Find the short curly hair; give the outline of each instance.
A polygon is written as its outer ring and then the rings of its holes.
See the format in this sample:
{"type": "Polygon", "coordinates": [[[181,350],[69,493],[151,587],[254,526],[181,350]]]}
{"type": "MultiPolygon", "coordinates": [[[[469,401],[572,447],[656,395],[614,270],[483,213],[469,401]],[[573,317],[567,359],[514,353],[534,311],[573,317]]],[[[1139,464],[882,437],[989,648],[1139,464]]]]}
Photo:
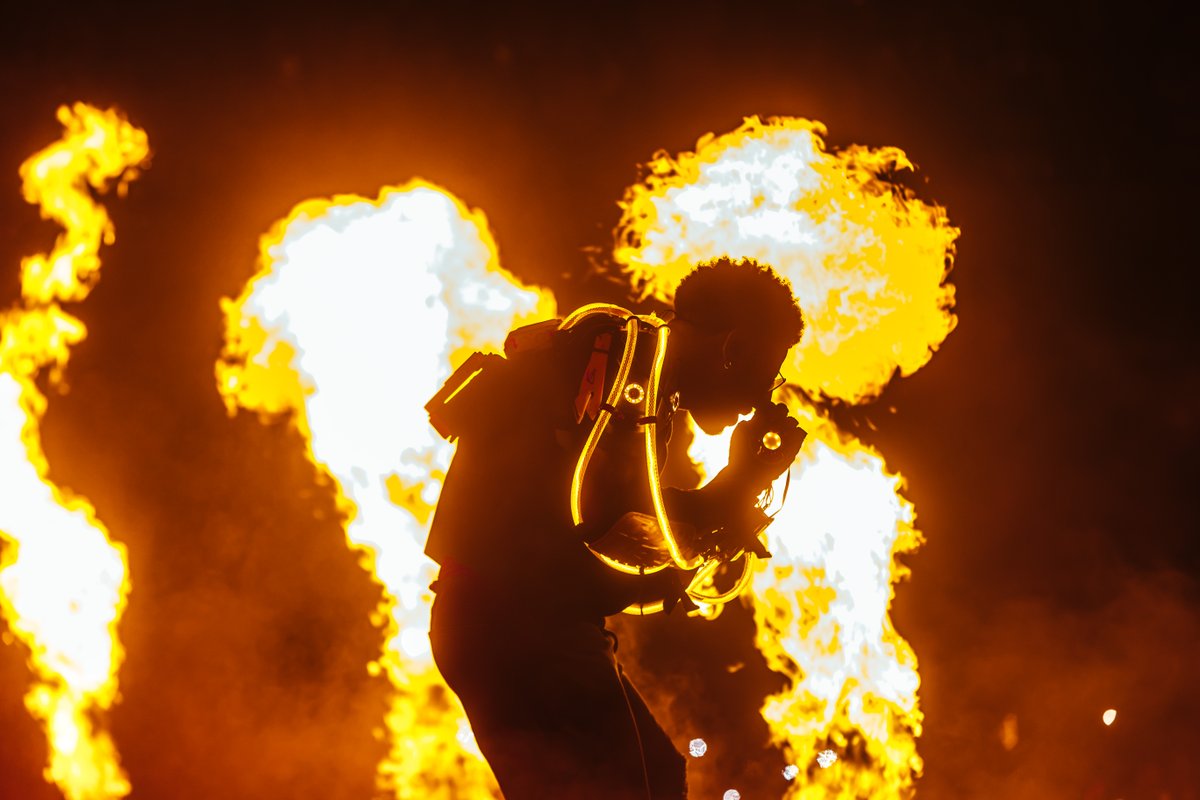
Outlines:
{"type": "Polygon", "coordinates": [[[743,330],[784,343],[790,348],[800,341],[804,328],[804,319],[789,282],[769,267],[747,257],[736,261],[726,257],[721,257],[700,264],[683,278],[676,289],[674,306],[676,316],[702,328],[713,331],[743,330]]]}

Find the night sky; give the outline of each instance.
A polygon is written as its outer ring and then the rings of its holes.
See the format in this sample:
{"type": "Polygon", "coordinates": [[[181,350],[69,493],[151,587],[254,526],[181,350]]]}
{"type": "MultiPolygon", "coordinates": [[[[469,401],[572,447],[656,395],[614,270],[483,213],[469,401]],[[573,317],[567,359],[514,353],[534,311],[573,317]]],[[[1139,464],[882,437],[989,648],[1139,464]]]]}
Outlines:
{"type": "MultiPolygon", "coordinates": [[[[1194,25],[1170,7],[1143,3],[1106,12],[1104,4],[887,4],[868,2],[545,5],[425,3],[55,7],[32,3],[0,13],[0,308],[16,301],[20,257],[48,249],[57,230],[21,199],[18,164],[61,135],[54,108],[78,100],[120,108],[149,135],[154,161],[124,199],[106,201],[118,233],[91,298],[71,308],[90,328],[68,366],[69,393],[53,394],[42,432],[53,479],[89,498],[114,537],[128,545],[133,589],[120,634],[129,654],[120,675],[123,700],[109,720],[136,798],[370,798],[387,686],[363,671],[381,643],[367,616],[379,596],[344,544],[334,504],[289,428],[226,415],[212,377],[223,334],[219,298],[236,295],[254,270],[258,237],[300,200],[427,178],[488,214],[503,264],[521,278],[551,287],[563,306],[612,296],[611,285],[587,270],[586,248],[610,248],[621,195],[655,151],[689,151],[703,133],[732,131],[749,114],[809,117],[827,125],[829,145],[900,146],[919,167],[911,184],[962,229],[954,271],[959,325],[924,370],[892,384],[874,405],[836,411],[840,423],[880,449],[905,478],[927,544],[907,561],[914,575],[898,587],[892,617],[920,658],[924,768],[920,798],[1200,798],[1200,549],[1192,487],[1200,428],[1195,198],[1200,160],[1194,25]],[[998,732],[1006,714],[1019,718],[1019,746],[1004,750],[998,732]],[[1110,729],[1099,718],[1109,706],[1120,714],[1110,729]]],[[[640,653],[631,666],[679,744],[704,727],[713,754],[693,780],[699,797],[736,785],[746,798],[781,797],[784,787],[755,709],[774,678],[759,664],[729,673],[728,664],[752,660],[747,614],[734,608],[715,623],[658,619],[626,634],[640,653]]],[[[0,645],[0,798],[57,798],[41,777],[47,745],[21,700],[30,679],[22,645],[0,645]]]]}

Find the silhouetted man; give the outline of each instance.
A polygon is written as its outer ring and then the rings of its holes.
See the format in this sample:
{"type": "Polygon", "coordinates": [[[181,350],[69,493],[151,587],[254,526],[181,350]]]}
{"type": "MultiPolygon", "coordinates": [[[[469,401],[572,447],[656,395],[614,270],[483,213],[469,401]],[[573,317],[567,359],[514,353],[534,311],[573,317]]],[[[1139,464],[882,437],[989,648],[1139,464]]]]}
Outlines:
{"type": "Polygon", "coordinates": [[[740,521],[797,454],[804,433],[770,397],[786,352],[799,341],[804,324],[789,285],[767,267],[722,259],[699,267],[680,282],[668,331],[608,312],[583,313],[514,331],[506,344],[506,360],[496,357],[445,404],[440,421],[459,442],[433,521],[426,553],[441,565],[432,612],[431,641],[437,667],[463,704],[478,742],[508,800],[535,798],[684,798],[687,765],[615,662],[615,637],[605,629],[605,617],[632,607],[675,606],[691,576],[674,562],[652,574],[629,574],[600,559],[601,542],[625,542],[631,529],[661,540],[664,525],[689,553],[722,546],[728,552],[747,545],[740,521]],[[700,490],[686,491],[648,484],[650,465],[661,465],[675,409],[686,408],[704,431],[716,434],[755,408],[755,418],[739,424],[732,439],[729,466],[700,490]],[[643,325],[642,342],[661,340],[662,355],[654,348],[627,351],[629,326],[643,325]],[[766,430],[776,435],[766,449],[766,430]]]}

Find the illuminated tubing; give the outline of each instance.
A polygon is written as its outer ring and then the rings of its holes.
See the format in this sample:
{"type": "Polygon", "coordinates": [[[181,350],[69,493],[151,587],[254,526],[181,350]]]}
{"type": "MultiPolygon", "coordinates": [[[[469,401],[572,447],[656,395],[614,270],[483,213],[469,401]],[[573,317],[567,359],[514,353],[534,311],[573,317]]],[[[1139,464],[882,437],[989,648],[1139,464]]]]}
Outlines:
{"type": "MultiPolygon", "coordinates": [[[[717,560],[706,561],[700,553],[689,560],[684,556],[676,540],[666,511],[659,474],[657,452],[657,418],[658,392],[669,336],[669,328],[655,317],[638,316],[615,304],[597,303],[583,306],[570,314],[559,324],[559,330],[568,330],[587,318],[599,315],[617,317],[625,322],[626,339],[620,364],[605,404],[601,408],[576,463],[572,480],[570,502],[572,518],[575,526],[583,523],[581,504],[582,485],[592,456],[612,416],[612,411],[625,393],[636,349],[639,323],[656,327],[657,338],[653,362],[643,398],[645,402],[643,430],[647,474],[657,522],[675,567],[687,571],[699,568],[685,591],[695,601],[715,605],[727,603],[742,592],[750,581],[754,556],[751,552],[744,553],[741,575],[728,591],[708,595],[700,589],[712,576],[720,565],[717,560]]],[[[666,568],[666,563],[650,568],[626,565],[588,547],[590,551],[609,567],[627,574],[651,574],[666,568]]],[[[649,603],[636,603],[625,609],[625,613],[640,615],[654,614],[665,610],[662,600],[649,603]]],[[[626,401],[637,406],[629,396],[626,401]]]]}
{"type": "MultiPolygon", "coordinates": [[[[572,518],[575,525],[582,524],[581,499],[582,485],[590,459],[611,416],[610,407],[614,407],[619,400],[632,363],[637,335],[638,318],[631,316],[626,325],[626,340],[621,362],[605,407],[601,408],[577,461],[572,480],[570,502],[572,518]]],[[[624,309],[614,305],[597,303],[582,307],[567,317],[560,325],[560,330],[568,329],[587,317],[598,313],[627,315],[624,309]]]]}
{"type": "Polygon", "coordinates": [[[742,593],[751,580],[752,574],[752,567],[755,557],[754,553],[746,552],[743,556],[742,572],[735,584],[726,592],[714,594],[706,594],[700,590],[700,585],[709,580],[721,563],[715,560],[709,562],[700,568],[687,587],[686,592],[692,600],[712,605],[722,605],[730,601],[742,593]]]}
{"type": "MultiPolygon", "coordinates": [[[[691,560],[685,558],[676,541],[667,515],[663,498],[657,460],[656,421],[648,421],[644,427],[646,462],[653,504],[659,527],[675,565],[684,570],[690,570],[700,565],[704,560],[703,556],[698,554],[691,560]]],[[[658,339],[646,395],[647,419],[656,413],[658,386],[665,357],[669,332],[669,328],[663,325],[658,328],[658,339]]]]}
{"type": "Polygon", "coordinates": [[[605,303],[593,303],[578,308],[563,320],[559,326],[559,330],[566,330],[572,328],[585,318],[602,313],[618,317],[623,320],[633,316],[629,311],[617,305],[605,303]]]}
{"type": "Polygon", "coordinates": [[[646,603],[635,603],[624,609],[622,613],[641,616],[654,614],[662,612],[665,605],[663,600],[657,600],[646,603]]]}
{"type": "MultiPolygon", "coordinates": [[[[689,560],[684,557],[675,539],[665,508],[658,471],[656,432],[658,426],[654,420],[643,425],[648,478],[657,521],[675,565],[684,570],[694,569],[704,561],[703,556],[698,555],[689,560]]],[[[615,406],[624,392],[635,350],[638,324],[642,321],[653,324],[658,321],[633,316],[618,306],[606,304],[593,304],[581,308],[567,317],[560,325],[560,329],[569,328],[586,318],[598,313],[627,315],[625,348],[619,369],[608,396],[607,406],[615,406]]],[[[611,417],[609,408],[602,408],[578,459],[572,481],[571,498],[571,511],[574,524],[582,524],[581,499],[582,485],[590,459],[611,417]]],[[[653,364],[645,392],[645,415],[648,419],[657,410],[658,388],[665,357],[670,328],[659,324],[653,364]]],[[[636,574],[648,571],[640,568],[634,569],[604,557],[604,562],[619,570],[636,574]]]]}

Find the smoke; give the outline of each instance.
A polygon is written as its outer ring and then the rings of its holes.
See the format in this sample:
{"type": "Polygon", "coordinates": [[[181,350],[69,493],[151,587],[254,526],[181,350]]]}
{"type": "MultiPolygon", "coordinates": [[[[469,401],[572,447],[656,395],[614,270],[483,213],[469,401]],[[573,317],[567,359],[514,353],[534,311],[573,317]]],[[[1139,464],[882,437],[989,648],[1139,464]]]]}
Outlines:
{"type": "MultiPolygon", "coordinates": [[[[1200,772],[1191,756],[1200,744],[1195,720],[1200,719],[1200,694],[1194,681],[1200,658],[1200,585],[1193,578],[1168,569],[1116,579],[1105,601],[1088,608],[1069,608],[1057,597],[1013,597],[981,617],[969,617],[955,597],[942,597],[942,613],[926,620],[917,645],[922,651],[923,697],[928,725],[922,744],[926,776],[917,783],[918,797],[935,799],[956,797],[1053,799],[1141,797],[1195,800],[1200,772]],[[1105,726],[1101,716],[1110,707],[1118,712],[1112,726],[1105,726]]],[[[745,796],[782,797],[786,787],[783,753],[767,746],[767,729],[759,717],[743,712],[765,693],[780,688],[752,646],[753,622],[745,609],[734,604],[716,622],[706,623],[676,614],[655,619],[623,618],[617,622],[623,665],[682,754],[691,738],[704,738],[710,747],[703,758],[689,758],[689,782],[694,796],[720,796],[725,789],[736,788],[745,796]]]]}
{"type": "Polygon", "coordinates": [[[364,666],[380,649],[384,633],[368,621],[380,598],[378,587],[364,580],[356,555],[343,546],[340,517],[331,494],[321,486],[298,435],[282,426],[265,428],[252,418],[229,421],[214,403],[193,422],[208,435],[189,440],[186,458],[157,458],[136,467],[129,477],[156,499],[151,513],[130,527],[131,559],[145,567],[126,620],[129,655],[122,676],[125,701],[114,716],[114,736],[123,743],[136,798],[280,797],[371,798],[377,764],[387,744],[375,735],[388,703],[386,680],[369,676],[364,666]]]}
{"type": "Polygon", "coordinates": [[[758,710],[765,695],[783,688],[783,678],[769,670],[754,645],[755,626],[751,611],[734,602],[714,621],[686,617],[680,609],[667,616],[611,618],[609,625],[619,636],[618,660],[679,752],[686,755],[691,739],[703,738],[709,747],[702,757],[688,757],[688,778],[691,797],[720,797],[732,787],[748,797],[782,797],[788,784],[781,774],[787,763],[781,750],[769,746],[769,730],[758,710]]]}
{"type": "Polygon", "coordinates": [[[1200,772],[1191,756],[1200,746],[1196,725],[1200,703],[1195,677],[1200,658],[1200,614],[1196,607],[1197,582],[1179,572],[1161,570],[1115,579],[1106,598],[1096,606],[1071,608],[1055,597],[1014,597],[978,619],[966,618],[952,597],[945,598],[945,617],[932,620],[923,666],[925,699],[929,731],[925,741],[926,777],[917,787],[924,797],[1113,798],[1117,797],[1196,798],[1200,772]],[[1105,726],[1101,716],[1110,707],[1118,712],[1112,726],[1105,726]]]}

